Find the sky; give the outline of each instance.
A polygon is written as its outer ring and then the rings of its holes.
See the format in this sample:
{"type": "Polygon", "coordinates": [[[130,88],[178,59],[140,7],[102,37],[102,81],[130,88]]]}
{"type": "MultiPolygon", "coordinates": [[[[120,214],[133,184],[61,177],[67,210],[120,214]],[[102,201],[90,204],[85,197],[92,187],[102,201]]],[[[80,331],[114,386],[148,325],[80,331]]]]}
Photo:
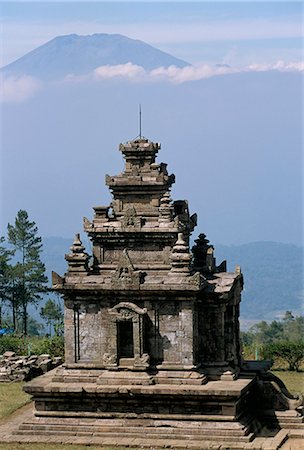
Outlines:
{"type": "Polygon", "coordinates": [[[273,63],[279,60],[289,61],[298,61],[302,59],[303,19],[303,2],[270,1],[212,2],[153,2],[103,1],[91,2],[69,1],[61,2],[57,1],[49,2],[1,1],[1,33],[0,38],[2,46],[0,65],[4,66],[51,39],[55,36],[73,33],[83,34],[104,33],[120,33],[132,38],[139,39],[170,53],[193,64],[206,63],[243,64],[273,63]]]}
{"type": "Polygon", "coordinates": [[[303,197],[302,162],[303,138],[301,129],[303,109],[303,6],[301,2],[260,1],[224,2],[75,2],[40,2],[0,2],[1,21],[0,32],[0,66],[4,66],[57,36],[67,34],[120,33],[132,38],[141,40],[194,65],[184,69],[158,70],[152,73],[132,64],[99,68],[82,79],[70,78],[59,83],[49,83],[27,76],[3,80],[0,86],[2,203],[1,210],[1,235],[5,233],[7,223],[12,222],[18,209],[27,209],[38,225],[42,235],[68,237],[81,230],[82,216],[92,217],[91,206],[109,201],[103,181],[105,173],[118,174],[122,166],[117,144],[136,136],[138,104],[143,102],[143,129],[146,136],[162,143],[161,161],[169,163],[169,170],[177,175],[174,198],[188,198],[192,212],[199,212],[199,229],[207,234],[213,243],[233,244],[269,240],[302,245],[303,197]]]}

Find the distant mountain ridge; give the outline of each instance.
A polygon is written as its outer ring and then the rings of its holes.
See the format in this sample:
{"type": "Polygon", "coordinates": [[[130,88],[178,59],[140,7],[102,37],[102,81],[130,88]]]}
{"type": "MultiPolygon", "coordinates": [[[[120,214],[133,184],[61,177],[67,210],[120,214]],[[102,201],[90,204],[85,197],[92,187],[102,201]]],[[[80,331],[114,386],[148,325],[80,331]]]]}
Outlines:
{"type": "MultiPolygon", "coordinates": [[[[235,265],[240,265],[243,273],[245,282],[241,305],[241,321],[248,324],[262,320],[270,320],[279,319],[287,309],[298,315],[303,314],[303,248],[294,245],[274,242],[254,242],[246,244],[229,246],[225,245],[215,245],[215,255],[219,264],[223,259],[227,259],[228,271],[234,271],[235,265]]],[[[64,255],[69,252],[69,248],[72,243],[72,239],[50,237],[43,240],[44,248],[43,257],[50,277],[51,269],[63,275],[67,268],[64,255]]],[[[84,241],[87,252],[91,253],[89,241],[84,241]]]]}
{"type": "Polygon", "coordinates": [[[0,72],[10,75],[28,75],[44,79],[56,79],[70,74],[79,75],[88,74],[98,67],[104,65],[112,65],[125,64],[129,62],[141,66],[148,71],[162,66],[167,67],[174,65],[180,68],[189,65],[188,63],[139,40],[135,40],[119,34],[110,34],[98,33],[93,35],[82,36],[74,34],[58,36],[28,53],[15,61],[3,67],[0,72]]]}

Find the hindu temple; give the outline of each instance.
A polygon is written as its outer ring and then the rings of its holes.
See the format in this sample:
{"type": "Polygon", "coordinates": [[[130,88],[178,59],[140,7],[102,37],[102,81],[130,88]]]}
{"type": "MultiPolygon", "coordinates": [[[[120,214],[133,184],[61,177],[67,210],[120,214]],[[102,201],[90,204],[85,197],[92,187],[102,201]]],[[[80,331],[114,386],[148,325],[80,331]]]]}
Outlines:
{"type": "Polygon", "coordinates": [[[67,270],[64,276],[53,273],[53,289],[63,295],[65,315],[65,365],[28,383],[24,389],[32,394],[35,404],[34,417],[20,428],[19,434],[33,433],[91,437],[101,444],[144,446],[180,448],[207,448],[214,442],[229,448],[263,448],[251,446],[266,425],[274,437],[292,423],[303,423],[299,409],[301,400],[292,397],[281,382],[270,374],[268,362],[243,361],[240,340],[239,318],[243,277],[240,267],[228,273],[225,261],[217,264],[213,247],[204,233],[198,234],[191,249],[190,237],[197,224],[197,214],[191,214],[187,200],[172,200],[170,191],[176,177],[167,171],[167,164],[155,161],[161,145],[141,136],[118,146],[126,163],[123,172],[114,176],[106,175],[106,183],[112,195],[111,205],[95,206],[92,220],[84,218],[84,230],[91,243],[91,254],[87,253],[78,233],[66,257],[67,270]]]}

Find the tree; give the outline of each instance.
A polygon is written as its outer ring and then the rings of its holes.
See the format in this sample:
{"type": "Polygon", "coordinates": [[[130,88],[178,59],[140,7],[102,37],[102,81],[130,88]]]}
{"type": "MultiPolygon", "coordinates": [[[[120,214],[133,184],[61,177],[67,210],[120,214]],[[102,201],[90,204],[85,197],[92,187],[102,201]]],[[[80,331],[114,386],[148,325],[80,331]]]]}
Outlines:
{"type": "Polygon", "coordinates": [[[287,311],[281,321],[273,321],[269,323],[262,321],[256,324],[247,332],[241,333],[242,340],[246,354],[250,357],[258,358],[257,356],[259,352],[266,358],[281,360],[287,362],[290,370],[298,370],[304,358],[304,316],[294,316],[291,311],[287,311]]]}
{"type": "Polygon", "coordinates": [[[4,302],[7,298],[9,279],[8,275],[9,267],[9,262],[13,252],[8,249],[3,245],[1,245],[5,242],[5,238],[4,237],[0,237],[0,328],[2,327],[2,307],[4,302]]]}
{"type": "Polygon", "coordinates": [[[254,341],[259,344],[262,345],[270,343],[280,339],[282,339],[283,331],[283,324],[277,321],[273,321],[269,324],[265,321],[261,321],[253,326],[250,330],[254,335],[254,341]]]}
{"type": "Polygon", "coordinates": [[[264,355],[269,358],[273,358],[278,357],[282,359],[288,363],[290,371],[298,371],[301,363],[304,359],[304,342],[299,341],[295,342],[285,341],[280,342],[276,342],[265,346],[264,351],[264,355]]]}
{"type": "Polygon", "coordinates": [[[23,287],[22,286],[21,266],[17,264],[15,265],[9,265],[7,268],[7,279],[5,299],[6,303],[10,305],[12,312],[12,316],[13,328],[17,332],[19,323],[18,318],[20,310],[21,304],[21,295],[23,287]]]}
{"type": "Polygon", "coordinates": [[[46,286],[47,280],[45,273],[45,267],[39,258],[42,251],[42,246],[41,237],[37,236],[38,229],[35,222],[29,222],[28,213],[24,210],[19,210],[15,219],[15,225],[8,224],[8,241],[12,246],[14,252],[18,258],[18,261],[14,267],[14,293],[15,299],[20,307],[23,326],[23,331],[26,336],[28,330],[27,329],[28,315],[27,310],[30,303],[36,303],[42,299],[41,294],[47,290],[46,286]]]}
{"type": "Polygon", "coordinates": [[[49,299],[48,299],[44,307],[41,308],[40,313],[41,317],[46,321],[49,326],[50,335],[51,337],[52,331],[52,326],[53,324],[56,329],[55,322],[58,326],[60,321],[62,321],[63,315],[62,310],[60,305],[56,304],[53,300],[49,299]]]}
{"type": "Polygon", "coordinates": [[[284,338],[285,339],[289,341],[297,341],[302,338],[304,338],[304,316],[294,316],[291,311],[286,311],[282,321],[283,322],[284,338]]]}

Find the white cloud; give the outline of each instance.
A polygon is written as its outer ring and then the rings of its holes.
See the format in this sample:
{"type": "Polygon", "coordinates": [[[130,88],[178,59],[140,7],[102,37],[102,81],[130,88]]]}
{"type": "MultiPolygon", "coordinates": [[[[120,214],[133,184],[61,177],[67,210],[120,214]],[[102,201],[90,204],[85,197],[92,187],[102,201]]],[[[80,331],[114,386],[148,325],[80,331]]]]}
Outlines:
{"type": "Polygon", "coordinates": [[[158,82],[165,81],[179,84],[186,82],[200,80],[216,76],[228,74],[250,72],[257,72],[274,70],[284,72],[300,72],[304,71],[304,62],[289,62],[279,61],[273,64],[254,64],[243,66],[215,65],[211,65],[205,64],[189,66],[179,68],[175,66],[163,67],[159,67],[150,71],[146,71],[142,66],[135,65],[130,62],[125,64],[101,66],[94,70],[93,73],[86,76],[78,76],[70,75],[64,79],[65,82],[98,81],[120,77],[126,79],[138,82],[158,82]]]}
{"type": "Polygon", "coordinates": [[[5,76],[1,75],[0,78],[0,102],[20,102],[24,101],[28,99],[38,92],[42,87],[42,82],[35,78],[28,76],[19,76],[21,77],[13,76],[5,76]]]}
{"type": "MultiPolygon", "coordinates": [[[[254,64],[243,66],[214,65],[203,64],[179,68],[175,66],[160,67],[147,72],[143,67],[129,62],[125,64],[100,66],[91,73],[87,75],[83,75],[79,76],[71,74],[66,76],[62,81],[64,83],[97,82],[102,82],[102,80],[120,78],[131,81],[138,82],[146,82],[155,83],[164,81],[179,84],[187,82],[200,80],[216,76],[236,73],[255,72],[263,72],[273,70],[283,72],[304,72],[304,62],[290,62],[278,61],[273,64],[254,64]]],[[[42,89],[43,83],[36,78],[24,75],[19,77],[13,76],[6,76],[0,75],[0,102],[20,102],[25,101],[42,89]]],[[[58,81],[51,84],[58,84],[58,81]]]]}
{"type": "Polygon", "coordinates": [[[183,68],[179,68],[175,66],[171,66],[167,68],[161,67],[153,70],[149,73],[150,79],[168,80],[177,83],[181,83],[189,81],[193,81],[211,77],[213,76],[220,75],[237,72],[237,70],[230,67],[224,66],[213,66],[204,64],[197,66],[187,66],[183,68]]]}
{"type": "Polygon", "coordinates": [[[280,60],[275,63],[271,64],[251,64],[247,67],[247,71],[264,71],[275,70],[285,72],[303,72],[304,70],[304,63],[303,61],[297,62],[285,62],[280,60]]]}
{"type": "Polygon", "coordinates": [[[109,65],[101,66],[95,69],[92,76],[96,79],[105,79],[117,77],[124,77],[130,79],[138,79],[144,76],[146,73],[145,69],[141,66],[135,65],[130,62],[125,64],[113,65],[109,65]]]}
{"type": "Polygon", "coordinates": [[[252,64],[247,66],[231,67],[227,65],[218,65],[214,66],[205,64],[193,66],[187,66],[183,68],[179,68],[172,66],[165,68],[161,67],[154,70],[149,73],[149,78],[168,80],[177,83],[183,83],[183,82],[199,80],[215,76],[235,73],[254,72],[269,71],[274,70],[282,72],[304,72],[304,62],[289,62],[279,61],[272,64],[252,64]]]}

